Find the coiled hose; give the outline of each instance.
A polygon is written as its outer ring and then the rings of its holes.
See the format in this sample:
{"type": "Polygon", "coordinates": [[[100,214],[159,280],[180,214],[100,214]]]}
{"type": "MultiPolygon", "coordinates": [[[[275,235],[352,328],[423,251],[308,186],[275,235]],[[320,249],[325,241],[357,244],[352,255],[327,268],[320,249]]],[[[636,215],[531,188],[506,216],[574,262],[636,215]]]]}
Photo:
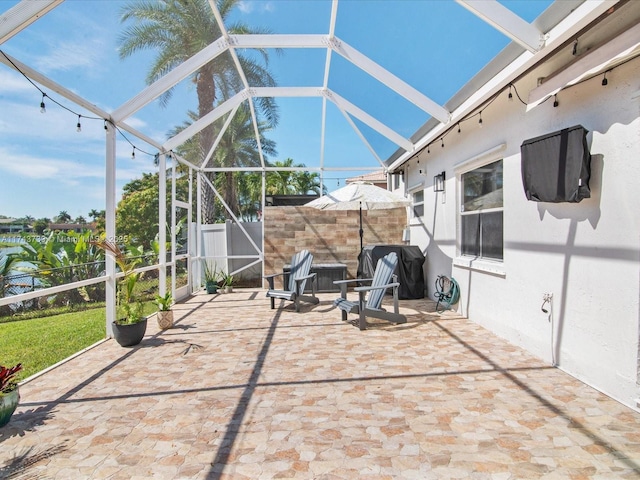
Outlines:
{"type": "Polygon", "coordinates": [[[435,281],[436,292],[434,296],[437,301],[436,310],[439,314],[443,312],[459,301],[459,286],[455,279],[447,277],[443,275],[439,275],[435,281]]]}

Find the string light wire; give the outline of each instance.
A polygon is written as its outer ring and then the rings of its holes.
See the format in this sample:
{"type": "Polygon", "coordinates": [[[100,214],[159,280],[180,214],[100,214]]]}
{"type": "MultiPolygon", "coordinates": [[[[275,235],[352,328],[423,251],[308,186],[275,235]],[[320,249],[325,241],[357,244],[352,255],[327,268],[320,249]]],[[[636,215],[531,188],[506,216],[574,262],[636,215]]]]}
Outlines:
{"type": "MultiPolygon", "coordinates": [[[[110,120],[99,117],[84,116],[74,111],[51,97],[45,92],[17,67],[5,53],[0,48],[0,52],[13,67],[18,72],[42,94],[41,106],[41,112],[45,114],[46,110],[44,99],[47,98],[57,105],[73,114],[78,116],[77,131],[80,131],[80,119],[81,117],[93,120],[103,120],[107,129],[106,122],[109,122],[114,128],[133,148],[132,158],[135,158],[135,150],[156,158],[158,154],[148,152],[137,147],[126,137],[119,127],[110,120]]],[[[520,96],[515,84],[510,83],[502,89],[487,101],[478,107],[477,111],[466,116],[456,122],[457,132],[461,132],[460,123],[467,121],[479,115],[479,125],[481,128],[483,124],[482,115],[482,111],[489,106],[501,95],[508,89],[508,100],[512,101],[512,89],[521,104],[528,105],[520,96]]],[[[444,147],[444,138],[452,131],[453,126],[445,131],[442,136],[432,141],[419,151],[424,151],[425,147],[430,154],[430,146],[437,141],[441,140],[441,146],[444,147]]],[[[640,54],[631,57],[604,72],[603,86],[607,84],[606,74],[619,67],[637,58],[640,54]]],[[[581,80],[571,85],[564,87],[560,91],[574,87],[601,75],[603,73],[598,73],[581,80]]],[[[557,100],[557,93],[549,96],[539,104],[544,103],[553,97],[554,99],[554,107],[560,106],[557,100]]],[[[576,38],[573,48],[576,49],[578,42],[576,38]]]]}
{"type": "MultiPolygon", "coordinates": [[[[133,148],[133,149],[152,157],[156,157],[156,154],[148,152],[134,145],[118,126],[114,124],[111,120],[100,117],[88,116],[81,114],[68,107],[50,96],[44,91],[23,72],[20,69],[5,53],[1,48],[0,51],[4,57],[13,67],[21,75],[35,88],[41,93],[42,97],[40,105],[40,109],[41,113],[46,113],[45,98],[67,111],[78,117],[78,120],[76,126],[76,131],[81,133],[81,124],[80,119],[83,118],[93,120],[101,120],[105,122],[104,128],[107,129],[106,122],[109,122],[114,128],[133,148]]],[[[136,158],[133,154],[131,158],[136,158]]]]}
{"type": "MultiPolygon", "coordinates": [[[[476,111],[468,114],[450,127],[439,137],[431,141],[418,152],[418,154],[426,149],[430,154],[430,146],[436,142],[441,141],[455,128],[457,128],[457,133],[461,132],[460,124],[470,120],[479,115],[479,123],[481,127],[483,123],[482,118],[482,111],[492,104],[496,99],[506,91],[515,94],[507,98],[511,101],[514,95],[522,105],[529,105],[521,97],[515,84],[510,83],[502,89],[483,104],[477,107],[476,111]]],[[[583,79],[575,83],[565,87],[555,94],[549,96],[539,104],[543,104],[553,98],[555,106],[559,106],[557,99],[557,94],[561,91],[569,89],[593,79],[601,77],[604,73],[600,72],[583,79]]],[[[605,77],[613,70],[639,57],[639,53],[610,68],[604,72],[605,77]]]]}

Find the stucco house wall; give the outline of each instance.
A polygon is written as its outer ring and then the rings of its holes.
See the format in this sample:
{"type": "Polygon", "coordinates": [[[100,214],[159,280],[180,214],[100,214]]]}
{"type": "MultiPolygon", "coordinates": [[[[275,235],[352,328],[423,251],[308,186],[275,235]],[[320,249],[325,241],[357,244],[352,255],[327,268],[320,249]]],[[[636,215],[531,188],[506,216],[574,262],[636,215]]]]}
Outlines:
{"type": "MultiPolygon", "coordinates": [[[[516,96],[510,101],[506,91],[482,111],[482,129],[477,117],[452,130],[444,139],[444,149],[438,143],[411,160],[405,168],[403,191],[420,184],[425,193],[424,215],[411,221],[410,242],[422,248],[427,257],[427,283],[430,289],[438,274],[452,275],[461,286],[461,299],[456,308],[470,319],[627,405],[637,410],[640,301],[640,119],[640,58],[636,58],[607,73],[608,85],[603,87],[599,76],[562,90],[557,96],[558,106],[554,108],[552,99],[528,111],[516,96]],[[579,203],[540,203],[526,200],[522,184],[520,148],[522,141],[579,124],[587,128],[591,156],[591,197],[579,203]],[[468,165],[479,165],[503,158],[504,258],[503,262],[473,261],[460,255],[459,217],[460,203],[460,175],[468,165]],[[433,175],[446,171],[445,193],[433,191],[433,175]],[[549,315],[542,312],[543,294],[553,294],[549,315]]],[[[533,71],[515,83],[519,95],[526,100],[529,91],[536,87],[540,72],[533,71]]]]}

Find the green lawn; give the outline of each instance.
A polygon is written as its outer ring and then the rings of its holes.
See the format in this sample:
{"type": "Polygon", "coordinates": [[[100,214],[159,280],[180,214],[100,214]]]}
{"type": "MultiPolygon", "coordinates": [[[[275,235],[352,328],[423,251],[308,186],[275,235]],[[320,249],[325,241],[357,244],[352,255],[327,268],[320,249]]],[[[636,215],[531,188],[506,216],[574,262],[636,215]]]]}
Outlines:
{"type": "MultiPolygon", "coordinates": [[[[0,365],[12,366],[18,363],[23,363],[23,369],[19,374],[17,379],[22,380],[44,369],[105,338],[105,307],[26,320],[0,323],[0,365]]],[[[149,315],[158,309],[152,302],[145,303],[145,314],[149,315]]]]}

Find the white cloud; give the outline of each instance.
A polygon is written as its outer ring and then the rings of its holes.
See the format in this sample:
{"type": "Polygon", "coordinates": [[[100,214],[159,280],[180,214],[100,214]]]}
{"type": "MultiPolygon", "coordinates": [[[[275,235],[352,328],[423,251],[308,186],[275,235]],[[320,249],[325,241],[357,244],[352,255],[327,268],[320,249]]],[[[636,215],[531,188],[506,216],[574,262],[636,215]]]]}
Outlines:
{"type": "Polygon", "coordinates": [[[37,63],[37,68],[45,73],[50,73],[56,71],[69,71],[77,68],[81,68],[89,72],[94,71],[102,71],[101,56],[102,47],[99,39],[93,39],[88,42],[79,42],[63,41],[53,46],[47,54],[38,58],[37,63]]]}
{"type": "Polygon", "coordinates": [[[246,1],[239,1],[237,5],[239,10],[243,13],[247,14],[252,12],[254,8],[254,4],[252,2],[246,1]]]}
{"type": "MultiPolygon", "coordinates": [[[[74,177],[96,176],[103,177],[104,173],[105,148],[105,135],[102,121],[88,118],[81,118],[82,132],[76,132],[77,117],[46,99],[47,107],[45,115],[39,112],[40,97],[34,97],[33,102],[25,103],[5,101],[0,94],[0,111],[9,113],[0,117],[0,169],[25,178],[57,178],[69,184],[74,177]]],[[[144,153],[156,154],[156,150],[122,129],[122,132],[131,143],[124,139],[120,133],[116,134],[117,175],[119,179],[128,181],[132,178],[141,176],[142,172],[154,171],[153,157],[144,153]],[[131,160],[132,144],[136,146],[136,161],[131,160]]],[[[129,124],[144,125],[143,120],[135,120],[129,124]]]]}
{"type": "Polygon", "coordinates": [[[99,166],[87,164],[80,162],[48,157],[36,156],[16,152],[0,147],[0,169],[14,175],[30,179],[46,179],[54,181],[60,181],[66,184],[76,184],[78,180],[85,178],[102,178],[104,175],[104,169],[99,166]]]}
{"type": "Polygon", "coordinates": [[[275,6],[272,1],[262,2],[258,4],[257,2],[249,0],[243,0],[238,3],[238,8],[242,13],[247,14],[253,13],[256,9],[257,5],[259,13],[266,12],[271,12],[275,11],[275,6]]]}
{"type": "MultiPolygon", "coordinates": [[[[0,147],[0,179],[12,178],[21,184],[46,180],[48,185],[57,184],[61,189],[58,202],[72,192],[77,196],[82,192],[82,197],[98,200],[104,200],[104,184],[105,168],[103,164],[87,164],[77,161],[73,161],[56,158],[35,156],[18,153],[0,147]],[[96,180],[101,188],[96,188],[96,180]]],[[[116,180],[118,184],[117,199],[121,196],[122,185],[136,178],[140,178],[143,172],[150,172],[155,169],[149,165],[118,159],[119,167],[116,172],[116,180]]],[[[35,191],[31,197],[45,201],[35,191]]],[[[70,208],[70,206],[64,206],[59,208],[70,208]]]]}
{"type": "Polygon", "coordinates": [[[36,90],[23,76],[16,72],[10,71],[3,68],[0,72],[0,92],[2,95],[13,94],[27,94],[31,92],[35,92],[36,90]]]}
{"type": "MultiPolygon", "coordinates": [[[[148,126],[147,122],[138,117],[134,116],[131,116],[125,120],[125,123],[131,127],[137,130],[144,131],[144,129],[148,127],[148,126]]],[[[152,138],[155,138],[153,133],[151,135],[152,138]]],[[[156,136],[158,134],[156,133],[155,133],[156,136]]],[[[158,137],[161,138],[163,137],[158,137]]]]}
{"type": "Polygon", "coordinates": [[[25,63],[47,75],[56,72],[67,72],[76,69],[81,69],[85,75],[97,78],[108,69],[106,58],[106,47],[114,43],[114,35],[109,26],[111,19],[96,18],[91,9],[81,8],[56,9],[47,15],[47,29],[38,28],[28,29],[21,43],[14,43],[10,46],[16,50],[17,58],[24,59],[25,63]]]}
{"type": "Polygon", "coordinates": [[[35,89],[32,98],[23,102],[6,100],[0,97],[0,111],[4,113],[0,118],[0,143],[4,145],[17,144],[22,145],[26,148],[33,148],[38,144],[43,144],[49,147],[63,147],[76,150],[95,150],[96,146],[104,144],[104,132],[102,120],[81,119],[82,133],[76,132],[77,116],[55,105],[51,99],[45,98],[46,113],[40,113],[40,95],[35,89]]]}

